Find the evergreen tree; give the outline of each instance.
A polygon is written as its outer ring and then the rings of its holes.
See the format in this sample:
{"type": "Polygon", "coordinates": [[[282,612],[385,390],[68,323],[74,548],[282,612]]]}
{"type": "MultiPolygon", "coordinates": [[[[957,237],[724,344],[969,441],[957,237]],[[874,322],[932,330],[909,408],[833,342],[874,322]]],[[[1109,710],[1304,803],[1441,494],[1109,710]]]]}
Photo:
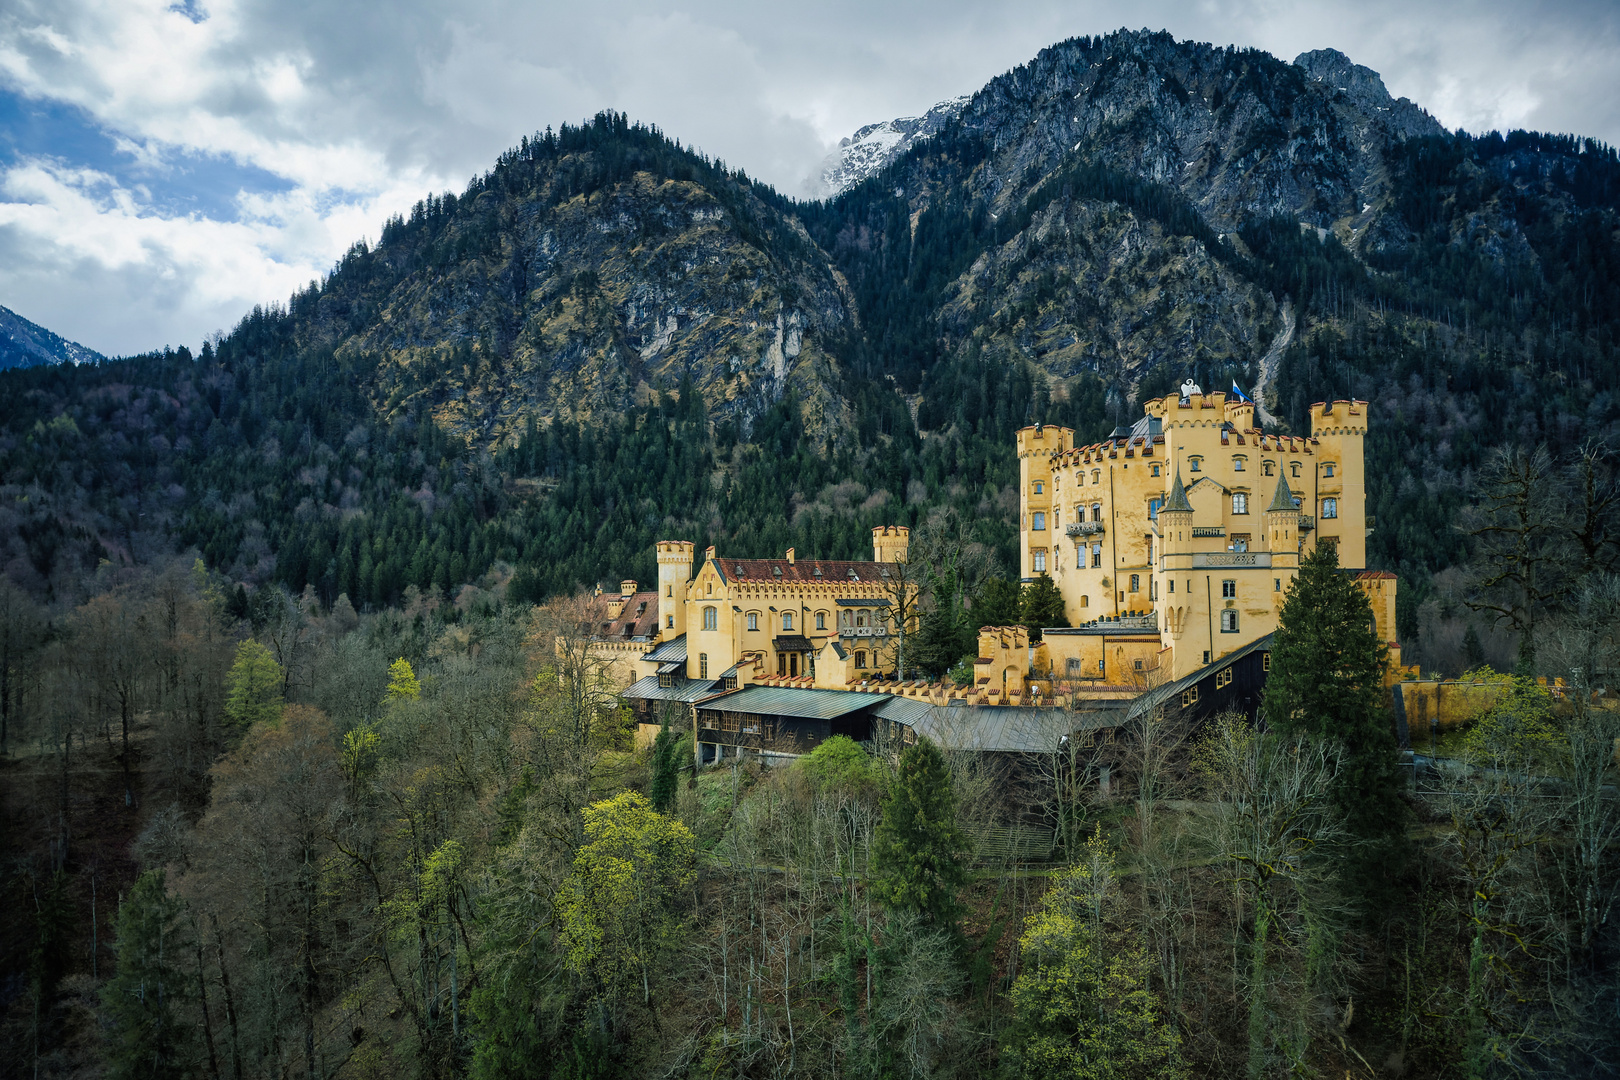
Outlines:
{"type": "Polygon", "coordinates": [[[1465,663],[1465,670],[1474,670],[1485,665],[1486,659],[1481,640],[1475,625],[1470,622],[1465,633],[1463,644],[1465,663]]]}
{"type": "Polygon", "coordinates": [[[1050,576],[1043,573],[1034,578],[1022,591],[1019,622],[1029,629],[1031,641],[1039,641],[1042,627],[1064,627],[1068,625],[1065,607],[1062,596],[1050,576]]]}
{"type": "Polygon", "coordinates": [[[1384,703],[1383,679],[1388,651],[1375,632],[1370,604],[1353,578],[1339,570],[1336,550],[1321,544],[1301,564],[1299,573],[1286,594],[1273,644],[1271,668],[1261,710],[1272,730],[1340,746],[1344,759],[1335,788],[1335,798],[1353,835],[1376,843],[1360,857],[1351,877],[1363,885],[1387,863],[1403,825],[1396,743],[1384,703]]]}
{"type": "Polygon", "coordinates": [[[661,814],[668,814],[674,807],[678,785],[679,765],[677,746],[678,738],[670,728],[670,718],[667,711],[661,721],[660,730],[653,744],[651,758],[651,776],[649,786],[649,795],[654,809],[661,814]]]}
{"type": "Polygon", "coordinates": [[[882,805],[882,816],[873,844],[876,867],[875,892],[887,907],[913,910],[933,925],[953,928],[962,908],[957,893],[967,877],[966,859],[971,843],[958,826],[951,777],[944,756],[933,742],[925,737],[904,750],[882,805]]]}
{"type": "Polygon", "coordinates": [[[1009,626],[1021,622],[1022,602],[1019,586],[1006,578],[992,577],[985,580],[970,612],[969,622],[974,630],[984,626],[1009,626]]]}
{"type": "Polygon", "coordinates": [[[227,675],[227,695],[224,711],[228,720],[244,728],[260,723],[273,724],[279,719],[283,702],[281,692],[284,674],[267,647],[252,639],[246,639],[238,647],[235,660],[227,675]]]}
{"type": "Polygon", "coordinates": [[[110,1024],[109,1074],[117,1080],[163,1080],[183,1074],[191,1028],[178,1017],[176,1006],[188,996],[190,983],[178,964],[186,954],[180,930],[181,900],[168,894],[163,871],[149,871],[140,876],[121,907],[117,923],[117,973],[101,993],[110,1024]]]}
{"type": "Polygon", "coordinates": [[[924,615],[914,645],[916,665],[929,675],[938,677],[955,665],[965,656],[973,656],[976,648],[976,628],[969,625],[966,612],[954,604],[942,605],[937,609],[924,615]]]}

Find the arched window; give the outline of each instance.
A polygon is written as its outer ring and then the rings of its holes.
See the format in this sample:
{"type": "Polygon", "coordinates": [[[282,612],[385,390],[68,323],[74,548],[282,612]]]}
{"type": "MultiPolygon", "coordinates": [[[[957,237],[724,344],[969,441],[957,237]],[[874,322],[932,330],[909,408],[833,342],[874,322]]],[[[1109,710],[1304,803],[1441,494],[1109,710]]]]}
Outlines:
{"type": "Polygon", "coordinates": [[[825,630],[826,626],[825,621],[826,613],[822,611],[815,612],[816,626],[816,630],[825,630]]]}
{"type": "Polygon", "coordinates": [[[1100,470],[1095,468],[1092,472],[1092,482],[1094,485],[1100,483],[1100,470]]]}
{"type": "Polygon", "coordinates": [[[1151,520],[1156,520],[1159,511],[1163,504],[1163,499],[1156,497],[1149,501],[1148,508],[1148,515],[1151,520]]]}
{"type": "Polygon", "coordinates": [[[1101,503],[1093,503],[1091,506],[1092,522],[1102,522],[1101,503]]]}
{"type": "Polygon", "coordinates": [[[746,617],[748,631],[756,631],[759,629],[758,622],[758,612],[749,612],[746,617]]]}
{"type": "Polygon", "coordinates": [[[1333,519],[1338,517],[1338,502],[1337,498],[1323,498],[1322,504],[1321,516],[1325,519],[1333,519]]]}
{"type": "Polygon", "coordinates": [[[1232,579],[1227,579],[1222,581],[1222,593],[1223,599],[1232,599],[1236,597],[1236,582],[1232,579]]]}
{"type": "Polygon", "coordinates": [[[793,616],[792,612],[782,612],[782,627],[783,631],[791,631],[794,629],[793,616]]]}
{"type": "Polygon", "coordinates": [[[855,613],[855,626],[865,628],[868,624],[868,613],[863,610],[855,613]]]}
{"type": "Polygon", "coordinates": [[[1234,471],[1245,471],[1246,467],[1246,458],[1242,456],[1234,456],[1233,463],[1234,471]]]}
{"type": "Polygon", "coordinates": [[[675,625],[675,618],[673,614],[666,616],[666,628],[673,629],[675,625]]]}
{"type": "Polygon", "coordinates": [[[1131,573],[1129,583],[1129,591],[1134,593],[1140,591],[1140,575],[1131,573]]]}
{"type": "Polygon", "coordinates": [[[1201,471],[1201,457],[1194,456],[1189,459],[1189,464],[1190,472],[1196,473],[1201,471]]]}
{"type": "Polygon", "coordinates": [[[1033,486],[1034,494],[1039,495],[1044,493],[1044,486],[1042,481],[1035,481],[1033,486]]]}
{"type": "Polygon", "coordinates": [[[867,653],[863,650],[857,650],[855,654],[855,667],[858,669],[865,669],[867,666],[867,653]]]}
{"type": "Polygon", "coordinates": [[[1151,475],[1154,477],[1161,477],[1161,466],[1156,463],[1151,466],[1151,475]]]}
{"type": "Polygon", "coordinates": [[[1221,613],[1221,632],[1226,633],[1235,633],[1239,631],[1238,620],[1238,612],[1234,609],[1224,609],[1221,613]]]}
{"type": "Polygon", "coordinates": [[[1263,475],[1269,477],[1274,475],[1274,462],[1268,460],[1263,462],[1263,475]]]}
{"type": "Polygon", "coordinates": [[[717,630],[718,626],[718,612],[716,608],[712,607],[703,608],[702,626],[705,631],[710,631],[717,630]]]}

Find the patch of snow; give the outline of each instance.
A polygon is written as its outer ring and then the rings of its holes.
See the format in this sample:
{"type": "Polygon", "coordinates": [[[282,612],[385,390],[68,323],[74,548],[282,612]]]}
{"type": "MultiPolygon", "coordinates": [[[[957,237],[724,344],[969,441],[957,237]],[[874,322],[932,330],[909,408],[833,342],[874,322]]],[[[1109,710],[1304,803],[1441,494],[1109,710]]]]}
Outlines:
{"type": "Polygon", "coordinates": [[[825,161],[820,176],[825,197],[835,196],[879,172],[904,154],[913,144],[933,137],[949,122],[961,114],[972,95],[964,95],[935,105],[921,117],[904,117],[865,126],[841,142],[838,150],[825,161]]]}

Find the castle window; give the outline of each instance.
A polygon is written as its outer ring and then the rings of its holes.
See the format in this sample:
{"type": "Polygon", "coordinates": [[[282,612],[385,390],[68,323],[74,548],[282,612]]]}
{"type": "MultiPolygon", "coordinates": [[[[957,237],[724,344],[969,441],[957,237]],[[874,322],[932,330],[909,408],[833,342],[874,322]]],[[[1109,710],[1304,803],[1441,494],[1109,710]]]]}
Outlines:
{"type": "Polygon", "coordinates": [[[1101,503],[1093,503],[1091,507],[1092,519],[1093,522],[1102,522],[1101,503]]]}
{"type": "Polygon", "coordinates": [[[1034,494],[1039,495],[1044,494],[1044,486],[1042,481],[1034,481],[1034,494]]]}
{"type": "Polygon", "coordinates": [[[1335,465],[1332,463],[1324,463],[1323,468],[1325,478],[1332,478],[1335,474],[1335,465]]]}
{"type": "Polygon", "coordinates": [[[1102,546],[1100,542],[1092,544],[1092,568],[1100,568],[1102,564],[1101,550],[1102,546]]]}
{"type": "Polygon", "coordinates": [[[746,617],[746,623],[748,631],[756,631],[759,629],[757,612],[749,612],[746,617]]]}
{"type": "Polygon", "coordinates": [[[1221,612],[1221,633],[1234,633],[1238,632],[1238,612],[1234,609],[1226,609],[1221,612]]]}
{"type": "Polygon", "coordinates": [[[1232,579],[1227,579],[1222,581],[1222,593],[1223,599],[1232,599],[1236,598],[1236,582],[1232,579]]]}
{"type": "Polygon", "coordinates": [[[708,657],[706,653],[701,653],[699,659],[699,666],[700,668],[699,677],[705,679],[708,677],[708,657]]]}
{"type": "Polygon", "coordinates": [[[710,581],[706,583],[706,595],[712,595],[713,591],[713,583],[714,582],[710,581]]]}
{"type": "Polygon", "coordinates": [[[784,612],[782,616],[782,629],[786,632],[794,630],[793,616],[792,612],[784,612]]]}
{"type": "Polygon", "coordinates": [[[1139,658],[1134,660],[1133,668],[1139,672],[1144,670],[1144,663],[1142,659],[1139,658]]]}
{"type": "Polygon", "coordinates": [[[1295,478],[1300,477],[1301,465],[1298,461],[1290,463],[1291,475],[1295,478]]]}
{"type": "Polygon", "coordinates": [[[1163,504],[1163,499],[1157,497],[1150,500],[1148,506],[1148,515],[1151,520],[1156,520],[1159,511],[1163,504]]]}
{"type": "Polygon", "coordinates": [[[1189,460],[1190,471],[1196,473],[1201,471],[1201,457],[1193,456],[1189,460]]]}
{"type": "Polygon", "coordinates": [[[1231,539],[1230,550],[1234,552],[1248,552],[1251,539],[1250,534],[1237,533],[1233,533],[1231,539]]]}
{"type": "Polygon", "coordinates": [[[1233,460],[1233,465],[1234,471],[1245,471],[1246,467],[1246,459],[1242,456],[1235,456],[1233,460]]]}
{"type": "Polygon", "coordinates": [[[868,624],[868,613],[864,610],[855,613],[855,625],[858,627],[866,627],[868,624]]]}
{"type": "Polygon", "coordinates": [[[1167,579],[1168,593],[1174,594],[1175,590],[1174,579],[1167,579]]]}
{"type": "Polygon", "coordinates": [[[826,617],[826,613],[819,610],[816,614],[816,630],[826,630],[826,625],[825,621],[826,617]]]}
{"type": "Polygon", "coordinates": [[[865,669],[867,666],[867,653],[863,650],[857,650],[855,654],[855,667],[858,669],[865,669]]]}
{"type": "Polygon", "coordinates": [[[710,631],[717,630],[718,626],[718,613],[716,608],[712,607],[705,607],[703,610],[702,627],[705,631],[710,631]]]}
{"type": "MultiPolygon", "coordinates": [[[[1197,703],[1198,699],[1198,688],[1196,686],[1184,691],[1181,697],[1182,707],[1185,708],[1197,703]]],[[[1207,652],[1205,655],[1207,660],[1207,652]]]]}
{"type": "Polygon", "coordinates": [[[1247,493],[1237,492],[1232,494],[1232,512],[1236,515],[1243,515],[1248,513],[1247,504],[1247,493]]]}
{"type": "Polygon", "coordinates": [[[1089,607],[1089,595],[1082,595],[1080,598],[1080,607],[1085,608],[1089,607]]]}
{"type": "Polygon", "coordinates": [[[1269,477],[1274,475],[1274,462],[1270,461],[1263,461],[1263,475],[1269,477]]]}
{"type": "Polygon", "coordinates": [[[1092,482],[1094,485],[1100,483],[1100,470],[1094,469],[1092,472],[1092,482]]]}
{"type": "Polygon", "coordinates": [[[1037,573],[1046,573],[1046,552],[1043,550],[1037,550],[1032,553],[1033,570],[1037,573]]]}
{"type": "Polygon", "coordinates": [[[673,614],[666,616],[666,628],[673,629],[675,625],[675,618],[673,614]]]}
{"type": "Polygon", "coordinates": [[[673,597],[673,584],[666,584],[666,597],[671,598],[673,597]]]}
{"type": "Polygon", "coordinates": [[[1280,578],[1274,578],[1274,592],[1281,592],[1281,585],[1280,578]]]}
{"type": "Polygon", "coordinates": [[[1338,514],[1338,502],[1337,498],[1323,498],[1322,504],[1321,516],[1325,519],[1330,519],[1337,518],[1338,514]]]}
{"type": "Polygon", "coordinates": [[[1161,477],[1161,466],[1156,463],[1151,466],[1151,475],[1154,477],[1161,477]]]}
{"type": "Polygon", "coordinates": [[[1268,672],[1271,670],[1271,654],[1269,651],[1262,653],[1262,670],[1268,672]]]}
{"type": "Polygon", "coordinates": [[[1129,592],[1138,592],[1140,589],[1140,575],[1136,574],[1132,574],[1130,577],[1129,592]]]}
{"type": "Polygon", "coordinates": [[[1229,667],[1217,673],[1216,680],[1216,689],[1220,689],[1230,684],[1233,679],[1233,670],[1229,667]]]}
{"type": "Polygon", "coordinates": [[[1046,528],[1046,517],[1044,512],[1037,511],[1032,514],[1032,531],[1044,531],[1046,528]]]}

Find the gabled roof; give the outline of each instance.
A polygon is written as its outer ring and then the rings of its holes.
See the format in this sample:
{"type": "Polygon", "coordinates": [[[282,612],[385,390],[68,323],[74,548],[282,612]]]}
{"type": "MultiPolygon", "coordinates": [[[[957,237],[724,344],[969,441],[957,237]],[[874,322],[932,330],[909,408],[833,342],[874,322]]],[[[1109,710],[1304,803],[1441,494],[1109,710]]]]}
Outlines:
{"type": "Polygon", "coordinates": [[[1275,492],[1270,504],[1266,508],[1266,513],[1281,512],[1295,513],[1297,509],[1292,493],[1283,470],[1279,469],[1279,477],[1275,492]]]}
{"type": "Polygon", "coordinates": [[[621,696],[626,699],[661,700],[691,703],[719,694],[716,681],[711,680],[700,680],[683,682],[671,687],[661,687],[657,676],[645,676],[622,692],[621,696]]]}
{"type": "Polygon", "coordinates": [[[656,635],[659,628],[659,596],[655,590],[639,592],[627,597],[614,593],[605,593],[593,599],[593,605],[599,612],[594,621],[593,631],[598,638],[605,640],[626,640],[643,639],[656,635]],[[607,617],[607,609],[611,603],[624,600],[619,616],[611,619],[607,617]]]}
{"type": "Polygon", "coordinates": [[[1178,467],[1171,491],[1165,505],[1160,508],[1160,513],[1169,512],[1184,512],[1191,513],[1193,509],[1187,497],[1178,467]]]}
{"type": "Polygon", "coordinates": [[[1178,680],[1159,686],[1136,698],[1131,704],[1128,718],[1133,719],[1144,714],[1205,679],[1257,651],[1270,651],[1275,634],[1267,634],[1208,665],[1200,668],[1178,680]]]}

